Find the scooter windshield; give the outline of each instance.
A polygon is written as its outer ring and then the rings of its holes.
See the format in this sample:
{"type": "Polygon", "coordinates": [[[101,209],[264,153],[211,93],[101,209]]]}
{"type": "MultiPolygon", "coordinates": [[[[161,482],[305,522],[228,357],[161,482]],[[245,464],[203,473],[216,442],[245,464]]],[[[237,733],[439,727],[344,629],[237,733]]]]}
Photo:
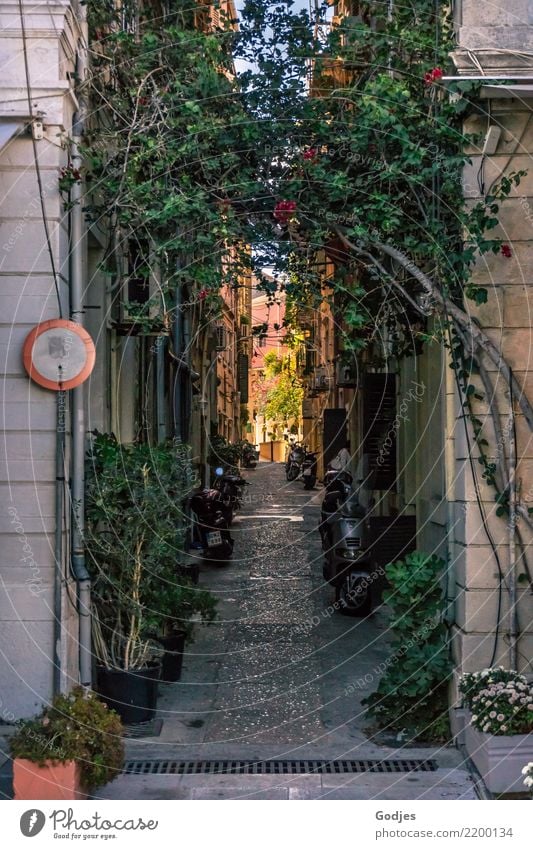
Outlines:
{"type": "Polygon", "coordinates": [[[366,512],[359,502],[357,493],[352,492],[345,501],[342,506],[342,514],[348,518],[363,518],[366,512]]]}

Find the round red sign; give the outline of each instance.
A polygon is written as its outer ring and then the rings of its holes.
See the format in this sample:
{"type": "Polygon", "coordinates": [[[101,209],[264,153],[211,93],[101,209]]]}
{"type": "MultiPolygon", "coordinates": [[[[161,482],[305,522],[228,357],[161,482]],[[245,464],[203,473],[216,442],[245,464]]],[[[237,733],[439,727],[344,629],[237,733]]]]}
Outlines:
{"type": "Polygon", "coordinates": [[[92,339],[85,329],[76,323],[66,319],[53,319],[40,323],[28,335],[23,346],[23,360],[25,368],[32,380],[44,387],[53,390],[69,390],[82,384],[92,372],[95,362],[95,347],[92,339]]]}

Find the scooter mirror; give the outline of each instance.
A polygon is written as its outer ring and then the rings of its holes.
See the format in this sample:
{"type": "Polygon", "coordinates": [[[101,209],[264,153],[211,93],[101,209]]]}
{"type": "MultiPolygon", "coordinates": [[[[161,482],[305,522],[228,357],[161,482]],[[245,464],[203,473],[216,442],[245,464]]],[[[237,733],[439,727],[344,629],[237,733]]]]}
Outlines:
{"type": "Polygon", "coordinates": [[[222,467],[217,467],[215,470],[215,475],[220,477],[223,475],[224,471],[222,467]]]}

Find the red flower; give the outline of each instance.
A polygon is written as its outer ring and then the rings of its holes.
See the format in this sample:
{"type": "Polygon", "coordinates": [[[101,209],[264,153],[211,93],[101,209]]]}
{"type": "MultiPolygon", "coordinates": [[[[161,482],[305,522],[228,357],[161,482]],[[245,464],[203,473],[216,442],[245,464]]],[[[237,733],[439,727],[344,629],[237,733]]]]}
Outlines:
{"type": "Polygon", "coordinates": [[[504,243],[501,247],[501,253],[503,257],[510,258],[512,255],[512,251],[510,245],[504,243]]]}
{"type": "Polygon", "coordinates": [[[425,84],[430,85],[440,80],[443,76],[443,72],[441,68],[435,67],[424,75],[425,84]]]}
{"type": "Polygon", "coordinates": [[[287,224],[293,216],[297,206],[296,201],[286,200],[282,200],[277,203],[274,209],[274,216],[277,221],[283,224],[287,224]]]}
{"type": "Polygon", "coordinates": [[[309,148],[304,151],[303,155],[303,159],[309,161],[315,160],[317,157],[317,150],[314,148],[309,148]]]}
{"type": "Polygon", "coordinates": [[[199,291],[198,296],[198,300],[203,302],[206,298],[208,294],[208,290],[204,288],[199,291]]]}

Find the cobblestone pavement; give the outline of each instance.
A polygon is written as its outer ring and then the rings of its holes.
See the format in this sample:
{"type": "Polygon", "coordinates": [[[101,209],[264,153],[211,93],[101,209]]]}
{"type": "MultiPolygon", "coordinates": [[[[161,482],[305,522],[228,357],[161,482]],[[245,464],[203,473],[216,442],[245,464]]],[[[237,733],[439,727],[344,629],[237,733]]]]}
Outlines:
{"type": "Polygon", "coordinates": [[[322,582],[322,558],[317,528],[322,488],[307,493],[300,482],[286,483],[283,465],[262,463],[247,474],[246,500],[232,530],[235,540],[234,559],[226,566],[202,565],[201,584],[211,589],[220,598],[218,622],[199,628],[195,642],[187,648],[182,681],[160,687],[159,713],[164,722],[160,737],[128,742],[128,758],[207,760],[244,758],[248,760],[317,758],[336,759],[437,757],[439,769],[424,773],[270,776],[121,776],[98,794],[103,798],[226,798],[423,799],[475,798],[474,785],[456,749],[402,748],[382,745],[368,736],[361,699],[376,686],[376,668],[389,657],[385,611],[378,610],[365,620],[341,616],[333,607],[333,591],[322,582]]]}

